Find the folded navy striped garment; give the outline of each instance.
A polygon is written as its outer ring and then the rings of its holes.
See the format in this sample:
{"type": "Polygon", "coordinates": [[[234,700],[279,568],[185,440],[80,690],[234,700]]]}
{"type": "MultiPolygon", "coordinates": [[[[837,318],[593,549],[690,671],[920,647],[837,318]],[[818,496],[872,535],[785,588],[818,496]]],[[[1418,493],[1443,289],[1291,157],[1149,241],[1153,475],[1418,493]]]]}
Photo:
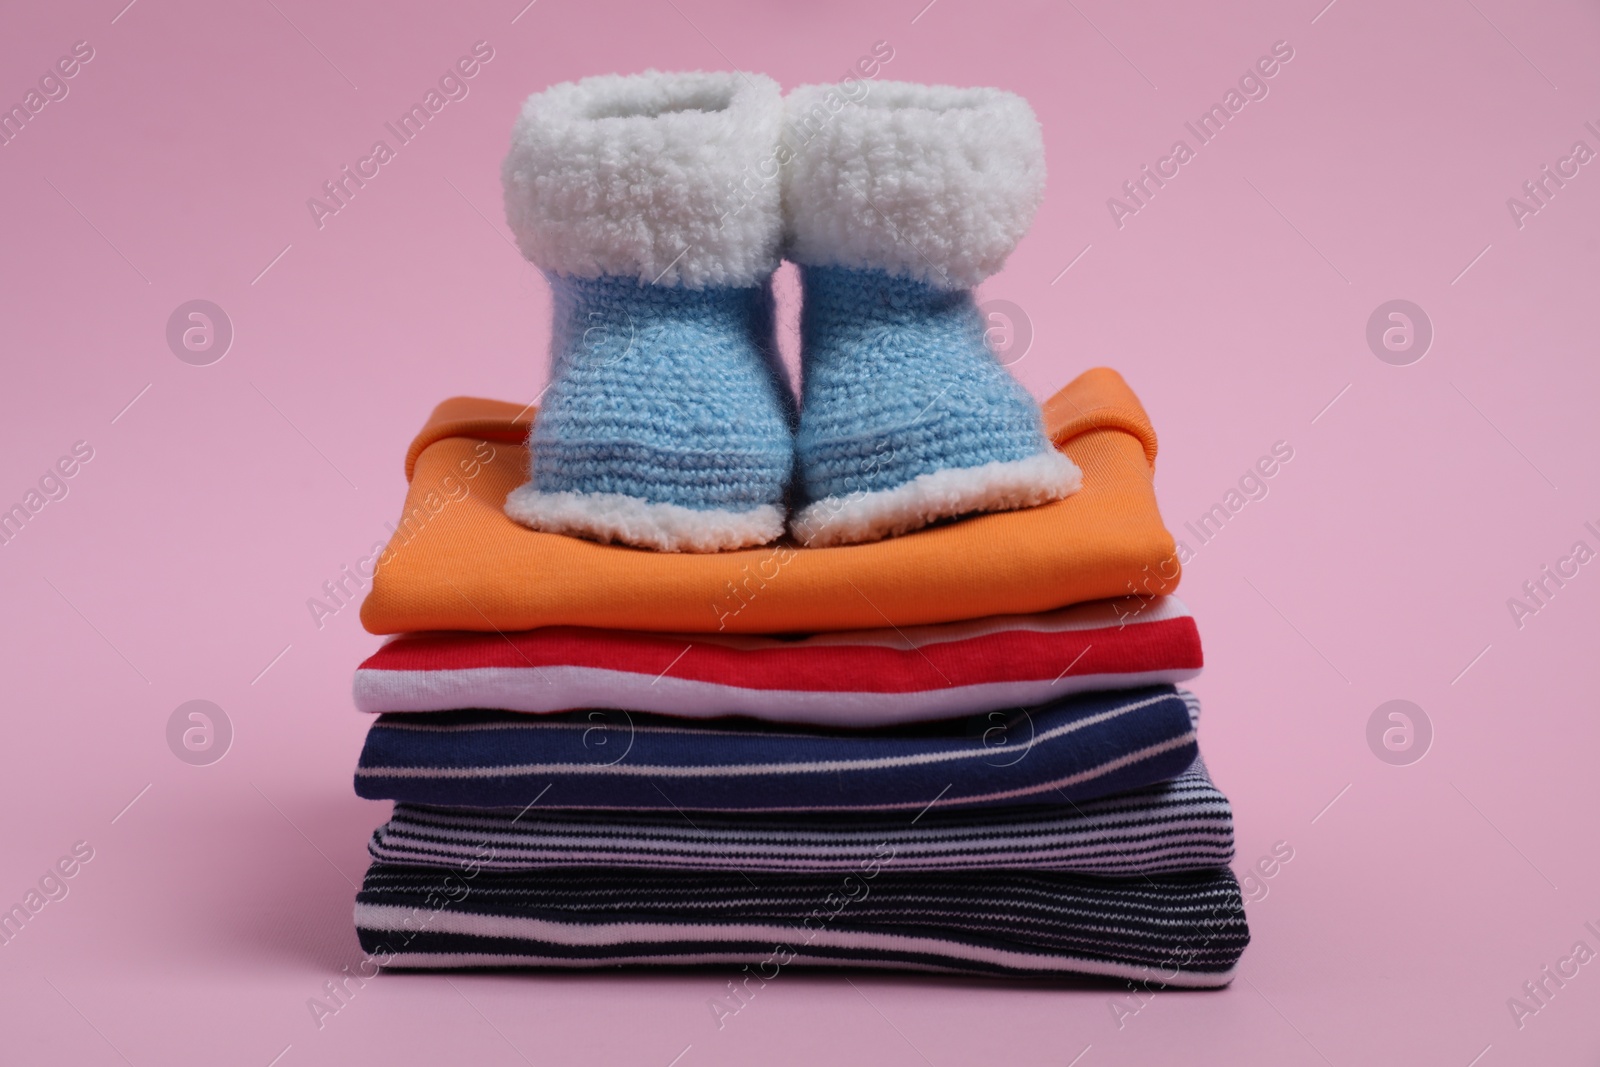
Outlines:
{"type": "Polygon", "coordinates": [[[632,964],[749,966],[736,979],[772,980],[787,965],[857,966],[1026,977],[1107,976],[1178,987],[1226,986],[1249,937],[1239,886],[1228,869],[1131,879],[1104,879],[1050,872],[910,873],[879,865],[843,875],[646,872],[629,869],[585,868],[509,873],[374,864],[368,871],[354,911],[361,946],[381,966],[409,968],[504,967],[590,968],[632,964]]]}
{"type": "Polygon", "coordinates": [[[548,807],[571,809],[766,811],[908,811],[946,807],[1078,801],[1136,789],[1176,777],[1199,755],[1187,702],[1172,685],[1078,695],[1036,707],[943,722],[845,733],[766,725],[745,720],[694,723],[628,712],[594,711],[538,716],[481,710],[380,716],[369,730],[356,773],[356,791],[362,797],[441,806],[522,808],[540,800],[548,807]]]}
{"type": "Polygon", "coordinates": [[[372,835],[368,850],[378,862],[445,867],[478,866],[486,870],[533,870],[552,867],[603,866],[660,870],[850,872],[892,852],[895,869],[907,871],[991,870],[1058,870],[1116,877],[1227,866],[1234,856],[1231,807],[1198,760],[1177,779],[1127,793],[1080,802],[930,811],[913,823],[907,813],[741,814],[696,813],[691,819],[673,811],[589,813],[542,808],[477,810],[397,804],[390,820],[372,835]]]}

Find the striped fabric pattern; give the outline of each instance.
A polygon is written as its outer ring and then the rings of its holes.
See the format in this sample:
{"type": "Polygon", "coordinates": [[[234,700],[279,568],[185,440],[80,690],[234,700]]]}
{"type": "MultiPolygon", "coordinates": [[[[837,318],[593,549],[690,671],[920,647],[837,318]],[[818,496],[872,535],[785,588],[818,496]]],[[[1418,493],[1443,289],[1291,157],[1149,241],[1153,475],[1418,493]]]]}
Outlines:
{"type": "Polygon", "coordinates": [[[440,968],[523,966],[562,968],[697,964],[747,965],[768,981],[790,965],[865,966],[965,974],[1044,977],[1075,975],[1107,976],[1181,987],[1225,986],[1249,938],[1239,886],[1228,869],[1112,881],[1051,872],[912,873],[894,870],[892,856],[879,866],[845,875],[648,872],[629,869],[587,868],[505,873],[374,864],[356,900],[355,919],[362,948],[383,966],[440,968]]]}
{"type": "Polygon", "coordinates": [[[429,632],[404,635],[388,643],[359,667],[354,679],[354,701],[361,711],[383,713],[482,708],[541,713],[587,708],[612,708],[698,718],[738,715],[764,720],[852,728],[925,721],[1043,703],[1072,693],[1182,682],[1198,674],[1203,662],[1198,632],[1187,608],[1174,597],[1093,602],[1038,615],[1008,616],[930,626],[824,634],[795,639],[632,632],[558,626],[516,633],[429,632]]]}
{"type": "Polygon", "coordinates": [[[659,717],[599,711],[532,716],[492,710],[380,716],[368,732],[356,774],[356,792],[363,797],[437,806],[522,808],[542,799],[547,806],[567,809],[852,812],[1079,801],[1145,787],[1180,775],[1199,756],[1188,704],[1172,685],[1074,695],[1039,707],[939,723],[847,733],[737,722],[687,724],[659,717]]]}
{"type": "Polygon", "coordinates": [[[1198,761],[1179,778],[1137,791],[1080,803],[932,811],[913,823],[905,816],[831,814],[824,817],[760,814],[726,816],[703,812],[687,818],[674,812],[609,813],[603,817],[561,810],[469,810],[400,804],[368,842],[372,858],[383,863],[452,867],[476,864],[487,870],[535,870],[553,867],[603,865],[648,870],[850,872],[893,848],[898,870],[1053,870],[1112,876],[1128,876],[1227,866],[1233,858],[1233,829],[1230,805],[1198,761]]]}

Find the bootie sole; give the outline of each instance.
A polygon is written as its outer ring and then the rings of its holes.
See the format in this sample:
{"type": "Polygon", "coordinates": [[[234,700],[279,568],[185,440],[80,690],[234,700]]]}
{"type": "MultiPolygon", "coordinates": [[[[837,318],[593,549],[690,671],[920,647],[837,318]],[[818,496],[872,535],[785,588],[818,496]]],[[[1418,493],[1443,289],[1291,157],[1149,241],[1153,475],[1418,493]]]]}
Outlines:
{"type": "Polygon", "coordinates": [[[657,503],[615,493],[540,492],[530,482],[509,493],[503,510],[514,521],[536,530],[666,552],[709,553],[759,546],[775,541],[784,531],[784,512],[774,505],[763,505],[746,511],[698,510],[670,503],[657,503]]]}
{"type": "Polygon", "coordinates": [[[913,531],[936,521],[972,513],[1009,510],[1036,506],[1066,497],[1082,487],[1082,472],[1066,455],[1053,451],[1018,460],[998,461],[967,468],[952,468],[920,475],[892,489],[824,498],[805,507],[794,516],[790,525],[795,540],[806,547],[825,547],[873,541],[913,531]]]}

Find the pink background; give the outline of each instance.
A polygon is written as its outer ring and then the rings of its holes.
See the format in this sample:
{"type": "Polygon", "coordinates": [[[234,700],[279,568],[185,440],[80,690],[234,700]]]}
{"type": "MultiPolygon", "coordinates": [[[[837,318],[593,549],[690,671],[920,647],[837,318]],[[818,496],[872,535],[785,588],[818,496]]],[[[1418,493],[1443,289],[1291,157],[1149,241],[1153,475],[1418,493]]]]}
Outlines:
{"type": "Polygon", "coordinates": [[[0,101],[13,104],[78,39],[96,55],[0,155],[6,221],[0,504],[10,506],[78,439],[95,456],[0,554],[5,703],[0,904],[14,901],[79,839],[96,854],[0,955],[0,1060],[81,1064],[632,1063],[1156,1064],[1592,1064],[1600,1053],[1600,965],[1589,965],[1519,1030],[1505,1002],[1600,923],[1595,706],[1600,565],[1590,564],[1519,630],[1505,602],[1600,522],[1594,304],[1600,266],[1600,165],[1589,165],[1519,230],[1505,202],[1600,121],[1599,15],[1590,3],[1500,1],[1152,4],[937,1],[790,4],[681,0],[347,4],[76,1],[11,8],[0,44],[0,101]],[[1237,811],[1240,873],[1282,839],[1295,853],[1249,910],[1255,941],[1228,991],[1161,994],[1119,1028],[1108,989],[786,973],[719,1032],[708,1006],[728,975],[380,976],[319,1030],[306,1001],[359,953],[349,914],[369,835],[388,807],[354,798],[349,778],[366,723],[347,697],[351,668],[376,645],[349,607],[316,628],[305,602],[378,539],[400,508],[403,448],[435,401],[462,393],[529,401],[543,384],[544,285],[508,244],[497,172],[518,101],[550,83],[612,70],[745,67],[790,85],[836,78],[881,39],[895,50],[885,78],[1004,86],[1030,98],[1046,129],[1051,182],[1037,226],[984,294],[1025,308],[1036,336],[1015,372],[1042,397],[1091,364],[1116,365],[1140,393],[1163,438],[1157,488],[1174,531],[1210,507],[1278,440],[1295,457],[1189,566],[1182,589],[1207,638],[1205,754],[1237,811]],[[304,204],[479,39],[496,51],[470,88],[319,231],[304,204]],[[1295,49],[1269,89],[1119,230],[1105,203],[1280,39],[1295,49]],[[203,368],[176,360],[163,337],[168,314],[194,297],[220,303],[238,334],[226,358],[203,368]],[[1437,331],[1426,358],[1403,368],[1379,362],[1363,338],[1368,314],[1393,297],[1418,302],[1437,331]],[[163,732],[175,706],[198,697],[223,706],[237,734],[224,760],[198,768],[175,759],[163,732]],[[1386,766],[1367,747],[1368,715],[1395,697],[1419,703],[1436,733],[1422,762],[1386,766]]]}

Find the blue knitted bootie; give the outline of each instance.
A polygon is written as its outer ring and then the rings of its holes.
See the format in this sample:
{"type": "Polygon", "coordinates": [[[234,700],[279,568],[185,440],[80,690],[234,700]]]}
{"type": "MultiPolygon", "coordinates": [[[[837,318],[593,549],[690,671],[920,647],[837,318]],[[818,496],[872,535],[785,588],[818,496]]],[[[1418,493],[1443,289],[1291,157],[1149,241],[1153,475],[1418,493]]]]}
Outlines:
{"type": "Polygon", "coordinates": [[[1082,475],[1045,437],[1037,402],[995,359],[985,342],[985,324],[969,290],[949,291],[877,269],[803,267],[802,350],[804,354],[803,414],[797,440],[799,505],[790,524],[801,543],[820,545],[868,541],[909,531],[948,516],[1037,505],[1077,490],[1082,475]]]}
{"type": "Polygon", "coordinates": [[[776,359],[770,278],[777,265],[782,232],[776,158],[783,104],[776,84],[760,75],[651,73],[598,77],[556,86],[527,100],[503,170],[508,216],[525,256],[543,269],[551,286],[553,311],[550,380],[531,428],[529,482],[509,494],[504,507],[510,518],[535,529],[665,551],[712,552],[764,544],[782,535],[793,458],[794,403],[776,359]]]}
{"type": "Polygon", "coordinates": [[[1033,112],[1020,97],[997,90],[859,82],[797,89],[787,99],[784,205],[790,257],[802,265],[802,396],[791,532],[801,544],[820,546],[864,542],[904,533],[948,517],[1039,505],[1066,496],[1081,487],[1081,472],[1045,435],[1039,406],[990,351],[971,289],[998,270],[1031,223],[1043,186],[1043,144],[1033,112]]]}

